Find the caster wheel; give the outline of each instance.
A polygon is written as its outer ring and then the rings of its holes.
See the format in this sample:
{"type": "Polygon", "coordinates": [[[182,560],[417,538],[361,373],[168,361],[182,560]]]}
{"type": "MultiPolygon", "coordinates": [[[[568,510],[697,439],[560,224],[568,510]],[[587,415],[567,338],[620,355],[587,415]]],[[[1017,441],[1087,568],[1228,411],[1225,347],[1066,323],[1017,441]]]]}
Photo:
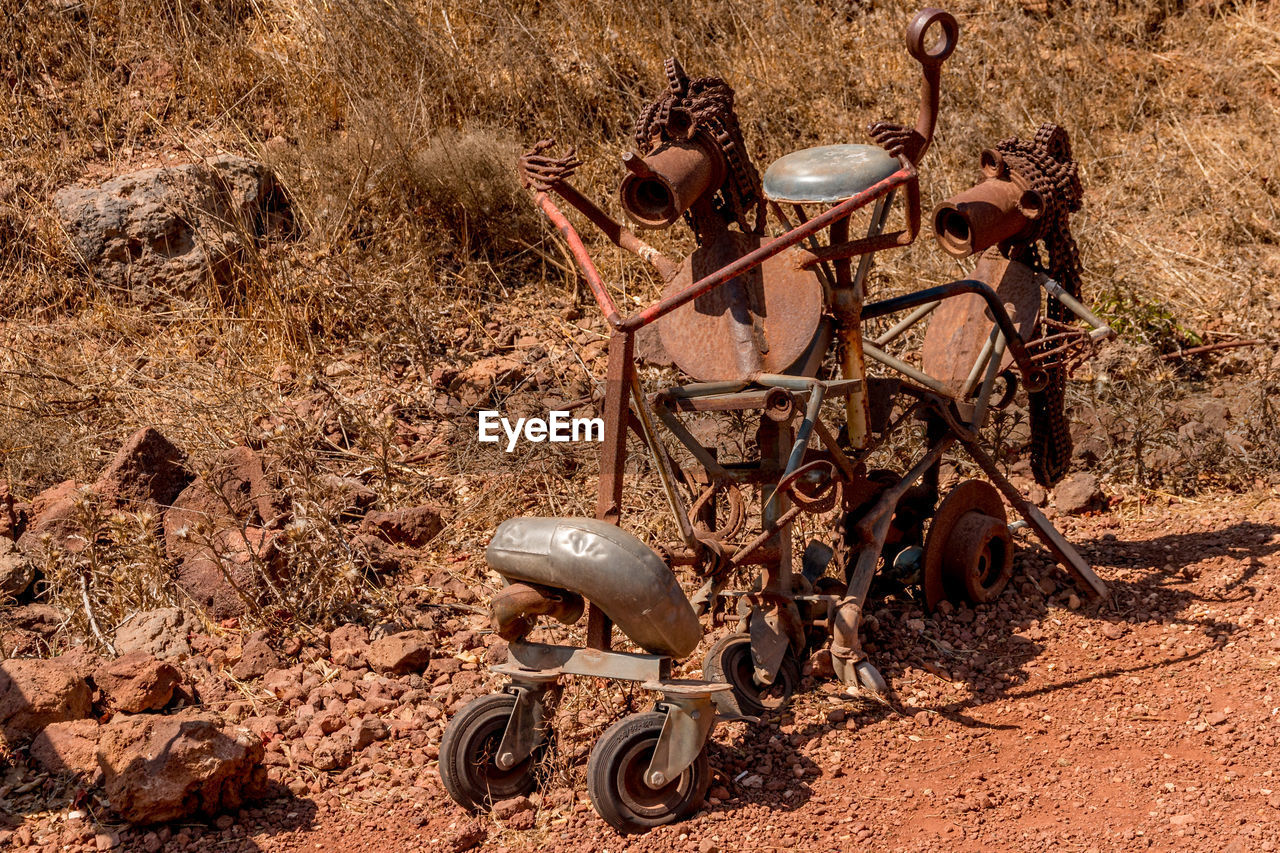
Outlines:
{"type": "Polygon", "coordinates": [[[591,752],[587,770],[588,792],[595,810],[608,823],[620,832],[634,833],[673,823],[700,808],[711,780],[705,746],[693,763],[679,777],[656,789],[649,786],[644,780],[665,720],[665,713],[647,712],[629,716],[616,723],[605,732],[591,752]]]}
{"type": "Polygon", "coordinates": [[[801,681],[799,663],[788,650],[772,685],[760,685],[755,679],[749,634],[741,633],[728,635],[717,641],[709,650],[703,664],[703,675],[706,680],[728,683],[732,689],[715,693],[712,697],[719,711],[729,716],[759,716],[770,711],[776,711],[786,706],[801,681]]]}
{"type": "Polygon", "coordinates": [[[462,708],[448,724],[440,745],[439,768],[443,785],[452,799],[465,808],[475,811],[485,810],[495,802],[530,793],[535,789],[537,767],[546,750],[546,742],[539,746],[532,756],[507,770],[500,769],[496,763],[496,756],[515,703],[515,697],[505,692],[477,698],[462,708]]]}

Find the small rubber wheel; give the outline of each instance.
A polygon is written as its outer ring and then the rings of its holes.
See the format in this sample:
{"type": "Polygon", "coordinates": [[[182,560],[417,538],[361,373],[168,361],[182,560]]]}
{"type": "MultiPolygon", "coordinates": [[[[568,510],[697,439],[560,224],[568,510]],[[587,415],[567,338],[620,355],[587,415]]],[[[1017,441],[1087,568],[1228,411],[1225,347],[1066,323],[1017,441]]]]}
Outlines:
{"type": "Polygon", "coordinates": [[[647,712],[625,717],[606,730],[591,752],[587,769],[588,792],[595,810],[607,822],[621,833],[634,833],[669,824],[688,816],[701,806],[711,780],[705,746],[691,765],[676,778],[659,788],[651,788],[644,780],[665,720],[665,713],[647,712]]]}
{"type": "Polygon", "coordinates": [[[703,664],[703,676],[708,681],[728,683],[733,689],[712,694],[712,698],[721,713],[732,716],[757,716],[784,708],[800,683],[800,667],[790,650],[786,654],[772,685],[763,685],[756,682],[749,635],[745,633],[726,635],[716,642],[709,650],[703,664]]]}
{"type": "Polygon", "coordinates": [[[507,692],[479,697],[465,705],[448,724],[440,745],[439,768],[442,782],[450,797],[461,806],[473,811],[487,810],[494,802],[532,793],[536,786],[536,769],[546,750],[546,740],[526,760],[505,771],[496,766],[496,756],[515,703],[515,697],[507,692]]]}

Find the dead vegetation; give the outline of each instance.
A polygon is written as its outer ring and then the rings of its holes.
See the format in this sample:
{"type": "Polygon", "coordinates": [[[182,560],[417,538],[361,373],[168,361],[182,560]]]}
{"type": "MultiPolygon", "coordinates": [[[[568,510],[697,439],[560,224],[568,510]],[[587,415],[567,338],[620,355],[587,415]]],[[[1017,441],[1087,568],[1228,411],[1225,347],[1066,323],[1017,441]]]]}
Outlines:
{"type": "MultiPolygon", "coordinates": [[[[508,354],[522,365],[519,379],[482,378],[480,399],[529,410],[587,395],[602,371],[600,325],[556,242],[525,200],[511,167],[519,148],[548,135],[579,147],[579,185],[611,201],[636,110],[661,84],[661,60],[675,53],[693,74],[721,74],[735,87],[750,152],[760,165],[801,146],[864,139],[868,121],[913,115],[918,73],[900,43],[914,5],[901,2],[586,3],[238,0],[187,2],[8,0],[0,31],[0,474],[23,499],[67,477],[85,481],[135,426],[153,423],[199,460],[243,442],[279,457],[308,525],[292,555],[317,583],[299,592],[298,616],[335,612],[334,590],[374,607],[313,484],[326,471],[362,477],[390,507],[430,497],[455,509],[437,555],[473,559],[495,521],[516,513],[586,512],[597,466],[592,453],[542,450],[516,459],[478,447],[458,376],[479,359],[508,354]],[[55,189],[145,166],[209,156],[223,150],[259,158],[273,166],[293,198],[301,239],[260,248],[239,259],[230,288],[144,310],[78,270],[49,206],[55,189]],[[286,413],[308,395],[328,400],[325,419],[286,413]]],[[[1186,494],[1204,488],[1254,488],[1280,460],[1270,401],[1275,382],[1280,166],[1273,149],[1280,134],[1280,12],[1266,2],[1017,3],[967,0],[950,5],[964,27],[960,48],[945,70],[939,134],[923,168],[926,206],[969,184],[981,146],[1052,120],[1070,129],[1088,195],[1074,226],[1086,266],[1085,289],[1133,347],[1081,379],[1073,398],[1102,447],[1091,459],[1119,485],[1186,494]],[[1231,377],[1229,427],[1197,438],[1201,401],[1222,378],[1231,377]],[[1201,358],[1162,360],[1158,356],[1234,338],[1266,338],[1268,345],[1201,358]]],[[[93,571],[132,579],[119,589],[95,582],[99,607],[117,618],[164,597],[152,541],[122,528],[93,571]]],[[[881,257],[872,292],[930,286],[963,273],[924,237],[913,248],[881,257]]],[[[655,295],[656,282],[599,245],[605,275],[624,301],[655,295]]],[[[49,568],[52,597],[76,611],[80,571],[49,568]]]]}

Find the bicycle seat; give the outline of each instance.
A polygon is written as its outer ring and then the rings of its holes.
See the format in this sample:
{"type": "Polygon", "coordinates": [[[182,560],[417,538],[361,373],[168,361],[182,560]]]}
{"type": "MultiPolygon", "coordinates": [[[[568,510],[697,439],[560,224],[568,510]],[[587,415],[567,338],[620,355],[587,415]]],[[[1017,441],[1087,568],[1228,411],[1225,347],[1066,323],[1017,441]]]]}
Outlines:
{"type": "Polygon", "coordinates": [[[570,591],[599,606],[625,635],[649,653],[683,658],[693,651],[701,638],[701,624],[673,573],[659,555],[633,535],[608,522],[585,518],[548,518],[526,517],[506,520],[498,526],[485,552],[488,565],[509,581],[529,583],[570,591]]]}
{"type": "Polygon", "coordinates": [[[851,198],[892,175],[901,168],[900,162],[878,146],[863,144],[839,144],[803,149],[786,155],[773,162],[763,176],[763,190],[766,197],[774,202],[795,203],[835,203],[851,198]]]}

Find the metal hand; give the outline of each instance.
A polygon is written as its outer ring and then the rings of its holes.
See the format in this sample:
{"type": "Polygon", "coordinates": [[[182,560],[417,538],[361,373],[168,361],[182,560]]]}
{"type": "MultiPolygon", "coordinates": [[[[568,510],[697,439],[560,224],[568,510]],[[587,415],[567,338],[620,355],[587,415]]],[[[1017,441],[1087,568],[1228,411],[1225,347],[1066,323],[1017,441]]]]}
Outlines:
{"type": "Polygon", "coordinates": [[[879,121],[870,125],[868,130],[873,140],[893,157],[904,156],[914,165],[926,144],[925,138],[915,129],[887,121],[879,121]]]}
{"type": "Polygon", "coordinates": [[[556,143],[554,139],[545,139],[536,143],[534,147],[520,158],[519,163],[524,188],[545,192],[552,189],[568,180],[582,163],[576,156],[576,148],[570,149],[568,153],[561,157],[544,156],[544,152],[554,147],[556,143]]]}

